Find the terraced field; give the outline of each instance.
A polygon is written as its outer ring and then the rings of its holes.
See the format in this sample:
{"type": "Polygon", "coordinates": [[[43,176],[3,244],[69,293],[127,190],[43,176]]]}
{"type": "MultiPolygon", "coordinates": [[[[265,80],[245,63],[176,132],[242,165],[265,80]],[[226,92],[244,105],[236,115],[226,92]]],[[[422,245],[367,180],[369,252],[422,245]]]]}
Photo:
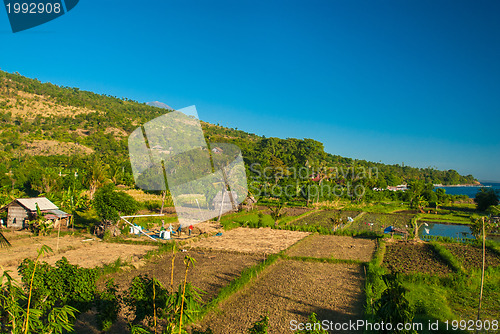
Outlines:
{"type": "Polygon", "coordinates": [[[403,229],[409,229],[411,225],[411,219],[415,216],[412,214],[399,214],[377,213],[366,213],[349,225],[348,229],[356,231],[368,231],[378,233],[383,233],[384,227],[392,226],[403,229]]]}
{"type": "MultiPolygon", "coordinates": [[[[453,255],[456,259],[460,261],[466,269],[480,269],[482,266],[482,256],[483,252],[482,248],[460,244],[443,244],[453,255]]],[[[486,267],[495,266],[500,266],[500,257],[498,254],[487,248],[486,251],[486,259],[485,261],[486,267]]]]}
{"type": "Polygon", "coordinates": [[[348,223],[348,219],[349,217],[353,219],[362,212],[356,211],[349,211],[327,210],[315,212],[302,218],[292,222],[291,225],[298,226],[304,226],[302,225],[311,226],[320,226],[324,227],[329,228],[334,226],[332,219],[336,218],[339,212],[343,223],[348,223]]]}
{"type": "Polygon", "coordinates": [[[401,242],[394,242],[392,243],[387,243],[385,257],[384,255],[383,265],[393,273],[403,273],[407,274],[412,273],[429,273],[439,275],[447,274],[452,272],[451,268],[435,252],[427,243],[401,242]]]}

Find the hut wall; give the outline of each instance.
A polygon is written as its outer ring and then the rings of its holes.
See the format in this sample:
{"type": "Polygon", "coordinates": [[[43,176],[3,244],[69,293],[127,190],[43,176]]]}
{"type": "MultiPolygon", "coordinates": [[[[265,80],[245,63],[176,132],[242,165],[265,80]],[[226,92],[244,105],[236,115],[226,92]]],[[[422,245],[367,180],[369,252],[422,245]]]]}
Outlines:
{"type": "Polygon", "coordinates": [[[28,218],[28,213],[25,208],[24,208],[20,205],[16,203],[12,203],[8,208],[7,225],[7,227],[14,228],[23,228],[24,226],[24,220],[28,218]]]}

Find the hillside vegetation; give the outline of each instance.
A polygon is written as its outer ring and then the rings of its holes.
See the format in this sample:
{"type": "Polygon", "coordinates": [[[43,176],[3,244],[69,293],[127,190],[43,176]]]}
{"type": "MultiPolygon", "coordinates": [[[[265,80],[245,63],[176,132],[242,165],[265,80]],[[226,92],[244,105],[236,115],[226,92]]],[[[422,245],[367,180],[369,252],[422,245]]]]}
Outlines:
{"type": "MultiPolygon", "coordinates": [[[[140,125],[169,111],[124,98],[102,95],[69,87],[62,87],[20,75],[0,71],[0,186],[4,190],[3,195],[15,193],[33,196],[43,194],[53,196],[70,187],[74,190],[89,190],[97,170],[101,170],[104,179],[111,180],[115,185],[134,186],[127,150],[127,139],[129,134],[140,125]]],[[[472,175],[460,176],[455,170],[441,171],[431,168],[422,168],[369,162],[326,153],[322,143],[312,139],[278,138],[268,138],[238,130],[202,122],[207,142],[227,142],[235,144],[241,148],[246,165],[250,191],[257,195],[283,198],[288,201],[299,200],[316,201],[333,199],[332,190],[327,194],[315,195],[308,187],[311,183],[340,188],[363,186],[363,194],[343,192],[341,196],[358,200],[364,197],[374,198],[382,196],[370,191],[375,187],[382,188],[415,181],[424,183],[461,184],[477,182],[472,175]],[[274,186],[294,190],[285,194],[275,194],[270,189],[274,186]]]]}

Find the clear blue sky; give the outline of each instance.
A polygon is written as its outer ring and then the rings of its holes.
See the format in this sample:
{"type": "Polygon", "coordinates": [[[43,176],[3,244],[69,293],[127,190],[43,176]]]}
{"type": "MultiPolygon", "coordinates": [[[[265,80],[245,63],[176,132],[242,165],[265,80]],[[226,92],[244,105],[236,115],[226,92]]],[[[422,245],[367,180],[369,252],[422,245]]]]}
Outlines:
{"type": "Polygon", "coordinates": [[[71,12],[42,26],[14,34],[10,30],[5,9],[0,7],[0,69],[45,81],[145,102],[158,100],[178,109],[195,103],[201,119],[265,136],[311,138],[324,142],[327,152],[354,158],[442,169],[456,169],[462,174],[472,174],[481,180],[500,180],[500,1],[446,1],[402,0],[360,1],[355,0],[295,1],[232,0],[228,1],[122,1],[114,0],[98,1],[82,0],[71,12]]]}

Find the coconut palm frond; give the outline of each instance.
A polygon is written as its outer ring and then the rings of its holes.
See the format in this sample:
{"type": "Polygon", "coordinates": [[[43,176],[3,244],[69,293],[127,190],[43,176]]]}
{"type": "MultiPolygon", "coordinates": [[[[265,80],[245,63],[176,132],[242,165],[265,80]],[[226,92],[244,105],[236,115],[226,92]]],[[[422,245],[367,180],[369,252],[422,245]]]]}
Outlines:
{"type": "Polygon", "coordinates": [[[11,245],[10,243],[2,233],[0,231],[0,247],[10,247],[11,245]]]}

